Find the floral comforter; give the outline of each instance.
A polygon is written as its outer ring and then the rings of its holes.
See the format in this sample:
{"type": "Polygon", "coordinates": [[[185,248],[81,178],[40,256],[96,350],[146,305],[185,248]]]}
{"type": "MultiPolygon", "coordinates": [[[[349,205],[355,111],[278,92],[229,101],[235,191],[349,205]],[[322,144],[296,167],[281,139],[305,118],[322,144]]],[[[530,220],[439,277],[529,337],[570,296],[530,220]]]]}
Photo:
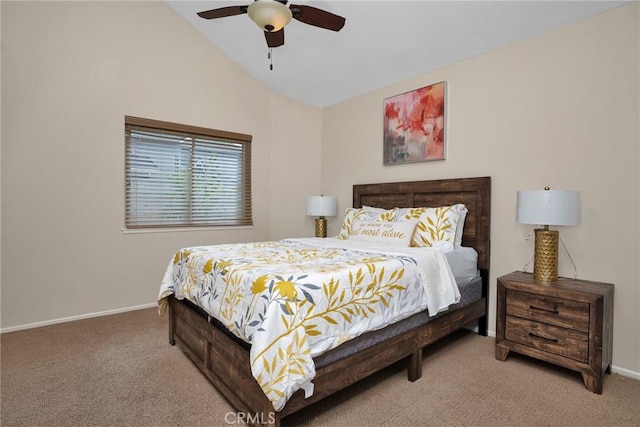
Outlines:
{"type": "Polygon", "coordinates": [[[312,358],[367,331],[377,330],[427,308],[431,316],[459,301],[460,295],[451,270],[442,253],[433,248],[405,248],[371,249],[371,244],[346,240],[307,238],[258,243],[232,244],[184,248],[176,253],[168,266],[161,284],[158,300],[161,314],[166,308],[166,298],[173,293],[179,299],[187,298],[216,318],[238,337],[251,344],[250,356],[252,373],[276,410],[280,411],[292,394],[299,389],[305,389],[306,398],[313,393],[314,364],[312,358]]]}

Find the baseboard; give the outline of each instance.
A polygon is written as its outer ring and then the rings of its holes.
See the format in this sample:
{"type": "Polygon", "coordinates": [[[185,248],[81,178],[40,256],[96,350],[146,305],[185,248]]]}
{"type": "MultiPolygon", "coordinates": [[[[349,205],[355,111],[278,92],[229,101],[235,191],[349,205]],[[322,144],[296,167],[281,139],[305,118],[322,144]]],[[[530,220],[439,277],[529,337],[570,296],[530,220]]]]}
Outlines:
{"type": "Polygon", "coordinates": [[[612,365],[611,368],[612,373],[616,373],[621,375],[627,377],[638,380],[640,380],[640,372],[637,372],[622,368],[612,365]]]}
{"type": "Polygon", "coordinates": [[[152,303],[105,311],[80,315],[40,322],[33,323],[11,327],[5,328],[0,328],[0,334],[35,328],[85,319],[110,315],[143,309],[150,308],[157,306],[157,302],[152,303]]]}

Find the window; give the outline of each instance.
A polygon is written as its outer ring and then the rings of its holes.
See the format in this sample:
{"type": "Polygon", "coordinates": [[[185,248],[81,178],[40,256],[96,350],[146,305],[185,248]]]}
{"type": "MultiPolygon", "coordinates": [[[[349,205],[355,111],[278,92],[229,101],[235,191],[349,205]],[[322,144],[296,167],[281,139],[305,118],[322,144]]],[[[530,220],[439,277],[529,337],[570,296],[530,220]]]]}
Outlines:
{"type": "Polygon", "coordinates": [[[133,117],[125,116],[125,193],[126,201],[125,224],[127,229],[177,227],[234,226],[252,225],[251,184],[251,136],[247,135],[133,117]]]}

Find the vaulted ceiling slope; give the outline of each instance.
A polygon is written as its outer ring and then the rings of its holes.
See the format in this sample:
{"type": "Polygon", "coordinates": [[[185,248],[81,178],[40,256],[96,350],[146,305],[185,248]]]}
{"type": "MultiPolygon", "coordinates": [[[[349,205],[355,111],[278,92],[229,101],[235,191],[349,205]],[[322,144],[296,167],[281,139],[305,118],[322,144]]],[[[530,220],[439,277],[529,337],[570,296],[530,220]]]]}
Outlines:
{"type": "Polygon", "coordinates": [[[293,20],[285,27],[285,44],[272,50],[273,71],[269,68],[268,50],[263,33],[246,14],[209,20],[198,17],[197,12],[220,7],[249,4],[252,0],[236,1],[206,1],[166,1],[172,8],[247,72],[275,92],[317,107],[327,107],[432,70],[451,64],[600,13],[627,3],[628,1],[372,1],[361,0],[343,1],[317,1],[295,0],[293,4],[303,4],[322,9],[346,18],[346,26],[339,32],[328,31],[293,20]]]}

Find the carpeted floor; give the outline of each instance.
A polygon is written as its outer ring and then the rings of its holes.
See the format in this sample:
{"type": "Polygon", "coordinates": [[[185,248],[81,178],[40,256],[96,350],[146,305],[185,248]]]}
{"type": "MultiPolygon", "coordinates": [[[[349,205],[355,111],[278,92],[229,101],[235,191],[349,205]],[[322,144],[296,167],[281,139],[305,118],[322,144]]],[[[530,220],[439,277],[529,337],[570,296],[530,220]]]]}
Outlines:
{"type": "MultiPolygon", "coordinates": [[[[168,344],[166,317],[160,318],[154,308],[1,335],[1,402],[0,425],[5,426],[213,426],[237,425],[237,417],[229,404],[223,399],[179,349],[168,344]]],[[[640,381],[614,374],[606,376],[602,396],[591,393],[584,388],[580,374],[513,354],[504,363],[494,359],[494,339],[462,331],[425,350],[422,379],[414,383],[408,382],[403,365],[397,364],[301,412],[285,418],[283,424],[291,426],[640,426],[640,381]]]]}

